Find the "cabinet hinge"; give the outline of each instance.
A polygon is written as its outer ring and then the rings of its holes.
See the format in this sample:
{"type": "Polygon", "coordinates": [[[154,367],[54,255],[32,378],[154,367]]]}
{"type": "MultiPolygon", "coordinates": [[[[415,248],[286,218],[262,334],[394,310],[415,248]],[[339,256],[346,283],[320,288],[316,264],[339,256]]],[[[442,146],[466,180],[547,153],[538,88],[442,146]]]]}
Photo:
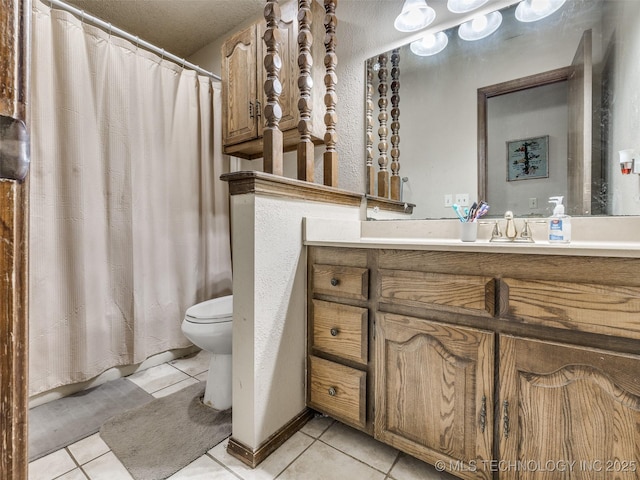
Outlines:
{"type": "Polygon", "coordinates": [[[372,323],[373,333],[373,338],[375,341],[376,337],[376,319],[374,318],[372,323]]]}

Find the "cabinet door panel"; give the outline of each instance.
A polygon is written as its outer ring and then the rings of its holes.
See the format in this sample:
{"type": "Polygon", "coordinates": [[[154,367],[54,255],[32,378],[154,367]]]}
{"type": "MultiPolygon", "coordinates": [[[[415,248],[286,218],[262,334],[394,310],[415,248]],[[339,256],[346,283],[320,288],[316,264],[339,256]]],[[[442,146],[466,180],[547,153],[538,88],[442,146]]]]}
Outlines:
{"type": "Polygon", "coordinates": [[[223,47],[223,65],[222,69],[223,75],[223,100],[226,104],[223,110],[225,114],[223,118],[223,137],[225,146],[257,138],[256,106],[256,77],[255,73],[256,57],[256,25],[252,26],[237,33],[226,42],[223,47]]]}
{"type": "Polygon", "coordinates": [[[492,447],[494,333],[393,314],[378,314],[376,325],[376,398],[375,437],[430,463],[442,460],[448,466],[460,461],[468,466],[455,473],[465,478],[491,478],[489,470],[473,467],[491,459],[492,447]]]}
{"type": "Polygon", "coordinates": [[[636,479],[640,478],[640,405],[640,357],[584,348],[505,336],[500,339],[500,405],[501,413],[499,433],[500,457],[507,465],[540,465],[540,468],[515,468],[500,472],[500,479],[636,479]],[[558,462],[574,462],[573,467],[562,473],[544,467],[558,462]]]}

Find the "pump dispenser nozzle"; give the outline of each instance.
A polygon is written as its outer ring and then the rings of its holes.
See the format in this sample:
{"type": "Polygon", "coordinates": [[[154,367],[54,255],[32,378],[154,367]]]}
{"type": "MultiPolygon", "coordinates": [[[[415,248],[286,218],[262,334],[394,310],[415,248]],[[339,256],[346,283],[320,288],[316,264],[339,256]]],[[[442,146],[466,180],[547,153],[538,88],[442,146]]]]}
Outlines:
{"type": "Polygon", "coordinates": [[[549,197],[549,203],[555,203],[555,206],[553,212],[554,215],[563,215],[564,213],[563,196],[551,196],[553,197],[549,197]]]}

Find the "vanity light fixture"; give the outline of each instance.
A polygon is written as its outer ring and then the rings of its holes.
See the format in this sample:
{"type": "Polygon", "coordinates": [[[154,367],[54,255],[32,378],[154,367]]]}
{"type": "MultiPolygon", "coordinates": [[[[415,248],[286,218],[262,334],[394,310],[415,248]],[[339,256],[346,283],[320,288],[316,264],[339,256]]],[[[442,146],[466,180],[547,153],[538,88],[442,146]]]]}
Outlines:
{"type": "Polygon", "coordinates": [[[515,12],[516,19],[522,22],[532,22],[540,20],[552,14],[562,7],[567,0],[523,0],[518,5],[515,12]]]}
{"type": "Polygon", "coordinates": [[[458,30],[458,34],[461,39],[468,41],[475,41],[487,37],[496,31],[502,23],[502,15],[498,10],[485,15],[480,15],[460,25],[458,30]]]}
{"type": "Polygon", "coordinates": [[[410,44],[410,49],[415,55],[422,56],[429,56],[434,55],[442,51],[448,45],[448,36],[443,32],[438,32],[434,34],[432,33],[426,35],[420,39],[415,41],[410,44]]]}
{"type": "Polygon", "coordinates": [[[448,0],[447,7],[450,12],[455,13],[464,13],[472,11],[486,4],[490,0],[448,0]]]}
{"type": "Polygon", "coordinates": [[[396,18],[394,22],[394,26],[398,31],[405,32],[411,32],[419,30],[429,25],[435,18],[436,14],[434,9],[428,6],[426,0],[405,0],[401,12],[396,18]]]}

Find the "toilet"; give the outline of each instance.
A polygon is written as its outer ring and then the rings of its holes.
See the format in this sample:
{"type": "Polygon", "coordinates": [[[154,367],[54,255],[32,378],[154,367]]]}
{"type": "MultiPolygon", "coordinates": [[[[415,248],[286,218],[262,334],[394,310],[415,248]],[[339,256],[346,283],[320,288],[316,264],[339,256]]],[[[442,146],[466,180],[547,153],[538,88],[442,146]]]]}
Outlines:
{"type": "Polygon", "coordinates": [[[206,351],[211,352],[211,360],[208,372],[203,402],[214,409],[223,410],[230,408],[232,403],[232,387],[231,374],[233,295],[228,295],[199,303],[187,309],[181,328],[184,335],[195,345],[206,351]]]}

